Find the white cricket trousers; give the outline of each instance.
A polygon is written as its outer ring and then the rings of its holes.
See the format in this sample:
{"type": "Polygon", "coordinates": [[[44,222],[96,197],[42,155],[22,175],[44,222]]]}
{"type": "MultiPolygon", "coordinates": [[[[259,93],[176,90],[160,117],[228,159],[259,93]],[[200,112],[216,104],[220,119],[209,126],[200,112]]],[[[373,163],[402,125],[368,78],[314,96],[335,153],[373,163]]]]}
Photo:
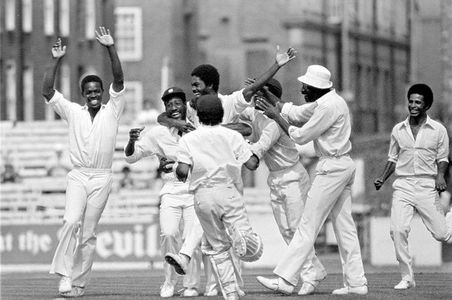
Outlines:
{"type": "Polygon", "coordinates": [[[110,169],[75,168],[67,174],[67,179],[66,200],[63,221],[63,226],[60,232],[60,240],[54,255],[50,270],[51,274],[58,274],[71,277],[74,286],[85,287],[89,280],[94,257],[97,237],[96,236],[96,228],[106,204],[112,185],[112,173],[110,169]]]}
{"type": "MultiPolygon", "coordinates": [[[[217,288],[217,282],[214,274],[212,268],[211,262],[207,255],[203,253],[201,258],[200,246],[204,235],[203,230],[198,218],[196,218],[190,232],[188,234],[185,239],[179,252],[181,254],[183,254],[193,259],[193,258],[197,259],[198,263],[200,257],[203,262],[204,268],[204,272],[207,279],[206,281],[205,292],[208,293],[217,288]]],[[[236,265],[239,272],[237,275],[237,280],[240,287],[243,288],[244,283],[241,274],[240,262],[238,257],[233,254],[232,257],[236,265]]],[[[199,270],[201,268],[199,264],[196,266],[199,270]]]]}
{"type": "MultiPolygon", "coordinates": [[[[309,176],[306,170],[299,161],[291,167],[277,171],[270,172],[267,182],[270,189],[270,198],[274,216],[280,232],[286,244],[290,243],[299,225],[304,208],[310,184],[309,176]]],[[[300,275],[303,282],[308,282],[316,286],[316,281],[324,279],[326,275],[325,269],[313,252],[311,261],[306,263],[300,275]]],[[[312,251],[315,251],[313,247],[312,251]]]]}
{"type": "Polygon", "coordinates": [[[317,174],[310,188],[299,227],[282,258],[274,270],[275,274],[285,279],[293,285],[297,285],[297,276],[312,256],[314,243],[326,219],[330,215],[338,245],[343,269],[343,281],[345,286],[353,287],[366,285],[367,281],[364,273],[359,242],[355,225],[352,217],[351,204],[351,187],[354,181],[355,167],[353,160],[348,156],[339,157],[321,157],[316,169],[317,174]]]}
{"type": "Polygon", "coordinates": [[[415,211],[418,213],[427,229],[429,230],[434,238],[439,241],[447,241],[451,239],[451,229],[447,228],[446,221],[443,210],[439,202],[439,195],[435,188],[435,179],[432,177],[399,177],[394,181],[393,186],[394,189],[392,201],[390,233],[394,243],[396,257],[399,263],[399,267],[401,274],[403,280],[413,281],[414,277],[411,258],[408,247],[408,237],[410,230],[410,224],[415,211]]]}
{"type": "Polygon", "coordinates": [[[226,230],[233,227],[242,232],[251,234],[252,230],[241,194],[239,193],[234,185],[223,185],[225,186],[201,187],[195,191],[195,210],[204,232],[205,239],[202,248],[203,252],[209,256],[211,260],[213,269],[221,289],[224,296],[229,293],[237,291],[240,284],[240,274],[237,264],[233,262],[231,251],[232,242],[226,230]]]}
{"type": "MultiPolygon", "coordinates": [[[[198,222],[194,208],[194,198],[192,193],[185,193],[183,194],[165,194],[161,196],[160,211],[161,249],[163,257],[167,252],[178,253],[183,241],[193,229],[194,224],[198,222]],[[181,227],[183,228],[182,234],[181,227]]],[[[200,271],[200,255],[194,255],[190,262],[187,275],[183,277],[183,286],[186,288],[194,288],[199,290],[201,272],[200,271]]],[[[164,267],[165,281],[176,286],[179,276],[171,265],[164,263],[164,267]]]]}

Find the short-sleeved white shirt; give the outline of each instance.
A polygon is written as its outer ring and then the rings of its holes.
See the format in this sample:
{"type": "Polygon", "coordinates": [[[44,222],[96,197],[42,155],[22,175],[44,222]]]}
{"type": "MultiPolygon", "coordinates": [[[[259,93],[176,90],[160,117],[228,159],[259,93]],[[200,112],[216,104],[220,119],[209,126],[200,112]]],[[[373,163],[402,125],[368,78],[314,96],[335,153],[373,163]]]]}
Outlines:
{"type": "Polygon", "coordinates": [[[294,166],[299,160],[299,155],[295,144],[290,137],[283,133],[277,123],[267,117],[262,113],[256,110],[252,107],[245,109],[240,116],[242,119],[250,122],[253,132],[253,143],[250,147],[252,152],[258,156],[259,160],[263,158],[270,171],[278,171],[294,166]]]}
{"type": "MultiPolygon", "coordinates": [[[[313,140],[317,156],[322,157],[338,157],[349,154],[352,148],[350,140],[351,128],[349,109],[344,99],[337,94],[334,89],[316,100],[317,106],[311,104],[307,106],[297,107],[292,108],[294,115],[292,118],[297,115],[305,121],[301,116],[306,114],[307,110],[303,108],[314,107],[313,113],[305,124],[301,127],[290,126],[288,130],[291,138],[297,143],[303,145],[313,140]]],[[[288,112],[289,120],[291,119],[290,112],[288,112]]],[[[284,114],[288,108],[283,108],[284,114]]],[[[291,108],[286,103],[284,106],[291,108]]]]}
{"type": "MultiPolygon", "coordinates": [[[[135,143],[134,152],[132,155],[124,157],[128,163],[133,163],[145,157],[154,155],[166,157],[167,159],[177,161],[177,155],[180,151],[179,142],[180,137],[176,128],[170,128],[161,125],[157,125],[142,133],[139,140],[135,143]]],[[[160,196],[167,194],[184,194],[188,193],[188,183],[184,183],[178,180],[173,172],[168,173],[163,173],[162,178],[165,183],[160,192],[160,196]]]]}
{"type": "MultiPolygon", "coordinates": [[[[218,94],[218,97],[221,101],[223,107],[224,113],[223,117],[222,124],[226,124],[238,121],[238,115],[245,109],[250,106],[250,103],[246,101],[243,95],[243,89],[233,93],[229,95],[224,95],[218,94]]],[[[191,105],[187,105],[187,119],[197,128],[200,124],[197,114],[197,112],[191,105]]]]}
{"type": "Polygon", "coordinates": [[[388,156],[388,160],[396,164],[395,174],[398,176],[437,176],[437,162],[443,161],[448,162],[449,148],[449,139],[446,128],[440,123],[427,116],[426,122],[420,128],[415,140],[409,124],[409,118],[395,125],[392,131],[388,156]]]}
{"type": "Polygon", "coordinates": [[[197,129],[188,133],[181,138],[179,142],[182,151],[178,153],[178,162],[182,162],[192,166],[191,175],[189,179],[189,187],[190,191],[195,191],[199,186],[208,187],[212,187],[220,185],[234,184],[241,193],[243,190],[243,185],[241,173],[242,166],[252,155],[248,145],[240,133],[220,125],[212,126],[200,125],[197,129]]]}
{"type": "Polygon", "coordinates": [[[56,90],[54,96],[47,102],[61,118],[68,122],[69,129],[69,148],[71,161],[74,167],[81,167],[101,169],[111,169],[114,154],[119,123],[120,118],[125,106],[124,100],[121,97],[125,89],[119,92],[115,92],[111,84],[109,91],[110,99],[106,104],[102,106],[92,121],[87,105],[83,106],[77,103],[68,100],[59,92],[56,90]]]}

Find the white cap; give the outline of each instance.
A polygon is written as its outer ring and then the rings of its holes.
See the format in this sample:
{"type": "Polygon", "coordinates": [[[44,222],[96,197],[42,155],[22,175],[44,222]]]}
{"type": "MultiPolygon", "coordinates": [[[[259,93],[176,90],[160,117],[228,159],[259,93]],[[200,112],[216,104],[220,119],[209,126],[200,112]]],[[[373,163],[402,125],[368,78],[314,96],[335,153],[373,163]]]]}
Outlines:
{"type": "Polygon", "coordinates": [[[331,88],[333,84],[330,80],[331,75],[330,71],[326,68],[320,65],[310,65],[307,69],[306,73],[298,78],[299,81],[306,84],[314,87],[320,89],[324,89],[331,88]]]}

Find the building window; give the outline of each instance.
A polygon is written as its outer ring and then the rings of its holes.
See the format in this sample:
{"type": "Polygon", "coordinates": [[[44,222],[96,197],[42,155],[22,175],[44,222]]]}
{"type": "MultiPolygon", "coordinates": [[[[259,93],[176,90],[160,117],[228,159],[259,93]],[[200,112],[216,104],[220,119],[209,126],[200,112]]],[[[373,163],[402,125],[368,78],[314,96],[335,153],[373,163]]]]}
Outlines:
{"type": "Polygon", "coordinates": [[[54,35],[55,31],[55,11],[54,0],[44,0],[44,31],[45,35],[49,36],[54,35]]]}
{"type": "Polygon", "coordinates": [[[23,12],[22,19],[22,27],[23,31],[28,33],[32,31],[32,21],[33,23],[32,16],[32,0],[22,0],[22,14],[23,12]]]}
{"type": "Polygon", "coordinates": [[[122,61],[138,61],[142,59],[142,10],[138,7],[117,7],[115,10],[116,21],[115,28],[115,32],[118,49],[118,54],[122,61]]]}
{"type": "Polygon", "coordinates": [[[60,10],[59,17],[60,15],[59,22],[59,32],[61,36],[65,37],[69,36],[70,26],[70,0],[60,0],[60,4],[59,9],[60,10]]]}
{"type": "Polygon", "coordinates": [[[32,121],[34,118],[34,103],[33,82],[33,68],[29,66],[24,67],[23,76],[23,81],[24,87],[26,87],[24,90],[24,120],[27,121],[32,121]]]}
{"type": "Polygon", "coordinates": [[[96,1],[90,0],[85,0],[85,35],[86,39],[91,40],[95,39],[96,21],[96,1]]]}
{"type": "Polygon", "coordinates": [[[5,6],[5,30],[7,31],[11,31],[15,30],[15,18],[16,14],[15,9],[15,0],[7,0],[5,6]]]}
{"type": "Polygon", "coordinates": [[[135,120],[138,113],[141,111],[143,95],[143,89],[142,82],[138,81],[129,81],[124,83],[126,88],[125,92],[123,97],[125,102],[127,103],[121,119],[122,123],[126,123],[128,124],[135,120]]]}
{"type": "Polygon", "coordinates": [[[16,66],[14,61],[8,61],[6,65],[6,96],[7,116],[7,120],[16,120],[16,104],[17,100],[16,93],[16,66]]]}

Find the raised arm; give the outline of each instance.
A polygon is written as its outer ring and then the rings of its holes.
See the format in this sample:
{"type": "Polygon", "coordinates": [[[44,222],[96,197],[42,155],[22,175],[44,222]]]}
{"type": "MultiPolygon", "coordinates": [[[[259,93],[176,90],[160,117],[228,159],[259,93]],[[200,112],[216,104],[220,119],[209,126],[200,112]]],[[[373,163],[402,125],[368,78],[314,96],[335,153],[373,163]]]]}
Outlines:
{"type": "Polygon", "coordinates": [[[51,51],[53,59],[51,64],[47,66],[43,81],[42,90],[42,94],[48,101],[53,97],[55,93],[54,86],[56,74],[59,67],[61,63],[61,60],[64,56],[66,52],[66,46],[62,46],[61,38],[58,38],[56,42],[53,46],[51,51]]]}
{"type": "Polygon", "coordinates": [[[96,31],[96,38],[99,42],[99,43],[107,48],[112,68],[113,78],[113,89],[116,93],[124,89],[124,77],[123,72],[119,58],[116,49],[114,45],[114,39],[110,34],[110,30],[103,27],[99,27],[99,31],[100,32],[96,31]]]}
{"type": "Polygon", "coordinates": [[[250,85],[246,86],[243,91],[243,95],[246,101],[249,102],[252,96],[266,84],[268,80],[272,78],[276,74],[278,70],[290,61],[296,57],[296,52],[294,48],[290,48],[284,53],[280,53],[280,49],[278,44],[276,54],[275,61],[268,70],[257,79],[250,85]]]}

